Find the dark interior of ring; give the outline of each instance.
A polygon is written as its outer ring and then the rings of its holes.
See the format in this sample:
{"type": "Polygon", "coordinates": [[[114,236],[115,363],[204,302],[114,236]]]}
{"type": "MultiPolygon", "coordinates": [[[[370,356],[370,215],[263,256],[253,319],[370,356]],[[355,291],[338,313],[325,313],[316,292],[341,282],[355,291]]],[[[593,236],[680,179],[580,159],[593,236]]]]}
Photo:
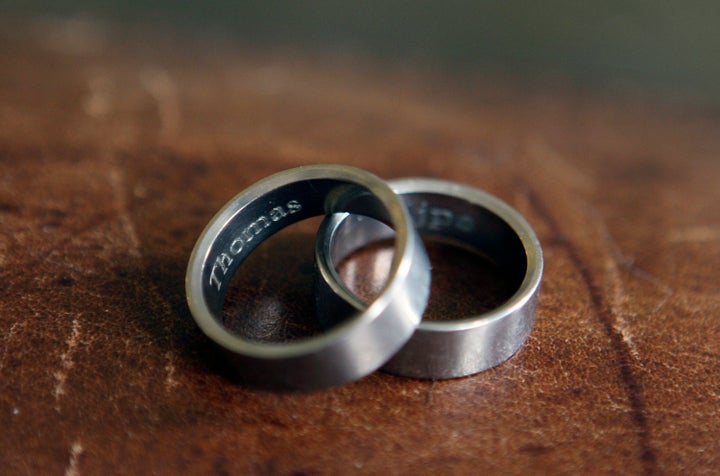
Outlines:
{"type": "MultiPolygon", "coordinates": [[[[433,236],[445,241],[464,247],[468,247],[492,260],[509,280],[508,284],[514,289],[518,289],[527,272],[527,254],[519,237],[505,221],[487,209],[458,198],[439,194],[419,193],[402,195],[408,207],[416,227],[424,236],[433,236]]],[[[330,251],[332,263],[336,265],[363,246],[393,237],[394,231],[378,221],[350,214],[335,231],[330,251]]]]}
{"type": "Polygon", "coordinates": [[[217,320],[221,321],[222,309],[228,287],[239,266],[255,248],[265,240],[285,227],[304,219],[328,213],[344,211],[369,216],[389,223],[389,214],[382,202],[361,186],[329,179],[314,179],[285,185],[263,195],[239,210],[213,241],[203,266],[203,293],[209,310],[217,320]]]}

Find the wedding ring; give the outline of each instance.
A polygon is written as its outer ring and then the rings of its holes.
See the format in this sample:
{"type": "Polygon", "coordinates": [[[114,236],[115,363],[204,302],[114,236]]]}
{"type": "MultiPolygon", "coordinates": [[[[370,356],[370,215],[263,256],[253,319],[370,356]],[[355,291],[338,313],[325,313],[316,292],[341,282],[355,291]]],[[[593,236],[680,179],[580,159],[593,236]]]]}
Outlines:
{"type": "MultiPolygon", "coordinates": [[[[423,320],[410,340],[381,370],[414,378],[439,379],[467,376],[495,366],[512,356],[524,343],[531,333],[543,267],[542,248],[531,227],[519,213],[502,201],[486,193],[471,187],[447,181],[427,178],[406,178],[389,182],[390,186],[402,197],[409,209],[417,229],[425,235],[433,235],[468,246],[490,258],[511,280],[515,292],[509,299],[496,308],[475,316],[439,321],[423,320]]],[[[319,275],[316,291],[319,315],[325,323],[335,322],[352,309],[356,312],[366,308],[366,304],[345,286],[334,266],[359,248],[394,235],[392,229],[371,218],[343,213],[327,217],[320,226],[316,243],[316,258],[319,275]]]]}
{"type": "Polygon", "coordinates": [[[218,212],[199,237],[189,261],[186,277],[186,290],[189,307],[196,322],[203,332],[226,352],[241,378],[250,384],[273,389],[312,390],[343,384],[360,378],[379,368],[408,340],[419,323],[428,299],[430,280],[430,267],[421,239],[411,223],[407,208],[387,184],[372,174],[353,167],[334,165],[314,165],[287,170],[266,178],[237,195],[218,212]],[[231,280],[245,258],[263,241],[286,226],[306,218],[337,212],[348,212],[374,218],[392,226],[395,234],[394,254],[389,278],[378,298],[322,334],[295,341],[266,343],[250,340],[232,332],[221,323],[226,293],[231,280]]]}

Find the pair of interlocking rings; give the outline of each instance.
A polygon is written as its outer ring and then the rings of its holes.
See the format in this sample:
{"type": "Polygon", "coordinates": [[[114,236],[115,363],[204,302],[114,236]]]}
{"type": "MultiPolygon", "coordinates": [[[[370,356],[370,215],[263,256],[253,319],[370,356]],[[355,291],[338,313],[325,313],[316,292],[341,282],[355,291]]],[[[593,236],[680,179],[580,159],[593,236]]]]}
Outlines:
{"type": "Polygon", "coordinates": [[[352,382],[380,368],[391,373],[415,378],[444,379],[470,375],[497,365],[512,356],[528,338],[532,328],[543,266],[542,249],[531,227],[520,214],[501,200],[474,188],[448,181],[428,178],[408,178],[386,182],[365,170],[341,165],[312,165],[286,170],[262,180],[236,196],[220,210],[203,231],[191,255],[186,276],[186,290],[190,310],[202,331],[225,351],[240,377],[249,384],[273,389],[314,390],[352,382]],[[228,287],[240,264],[260,243],[283,228],[304,219],[325,214],[316,242],[317,281],[316,302],[318,316],[327,329],[322,334],[293,342],[258,342],[237,335],[222,324],[222,311],[228,287]],[[434,234],[468,246],[492,259],[511,278],[515,293],[495,309],[475,316],[439,321],[421,320],[429,296],[431,267],[419,233],[434,234]],[[362,247],[394,235],[394,253],[387,282],[371,303],[366,303],[351,292],[338,275],[335,264],[362,247]]]}

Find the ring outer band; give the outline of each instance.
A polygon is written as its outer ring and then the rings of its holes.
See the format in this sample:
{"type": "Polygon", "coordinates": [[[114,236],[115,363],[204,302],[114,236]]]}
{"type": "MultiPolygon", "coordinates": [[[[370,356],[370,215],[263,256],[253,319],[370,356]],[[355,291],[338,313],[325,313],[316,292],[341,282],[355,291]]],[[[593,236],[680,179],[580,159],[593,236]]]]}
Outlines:
{"type": "MultiPolygon", "coordinates": [[[[385,182],[369,172],[353,167],[337,165],[310,165],[283,171],[258,182],[233,198],[216,214],[199,237],[189,260],[185,281],[188,304],[194,319],[203,332],[226,353],[243,382],[255,386],[276,390],[311,391],[351,382],[371,373],[385,363],[410,337],[419,323],[428,298],[430,283],[430,267],[422,241],[411,223],[407,208],[385,182]],[[299,203],[309,203],[297,219],[290,220],[275,229],[269,228],[265,239],[283,227],[307,217],[334,213],[344,210],[365,214],[391,223],[401,239],[397,240],[390,279],[378,298],[346,321],[319,335],[286,343],[262,343],[246,339],[233,333],[220,322],[224,293],[213,302],[214,312],[207,298],[212,289],[206,278],[209,268],[217,258],[218,241],[228,241],[227,236],[260,205],[279,190],[297,191],[299,203]],[[370,193],[369,198],[353,200],[353,192],[361,189],[370,193]],[[362,209],[369,203],[377,205],[367,210],[362,209]]],[[[227,276],[227,285],[242,259],[227,276]]]]}
{"type": "MultiPolygon", "coordinates": [[[[410,194],[427,195],[429,202],[433,196],[458,198],[470,206],[487,210],[507,224],[520,241],[526,257],[526,267],[521,283],[512,296],[498,307],[475,316],[441,321],[423,320],[405,346],[382,367],[383,371],[402,376],[425,379],[449,379],[475,374],[504,362],[520,349],[529,337],[533,326],[543,268],[543,255],[541,246],[532,228],[522,216],[505,202],[487,193],[472,187],[445,180],[426,178],[403,178],[387,182],[402,198],[410,194]]],[[[361,310],[367,305],[346,287],[338,275],[331,257],[335,234],[349,215],[345,213],[327,217],[321,225],[318,234],[316,257],[320,274],[324,279],[317,284],[318,301],[326,303],[325,307],[361,310]]],[[[359,243],[357,235],[351,248],[356,249],[371,242],[359,243]]]]}

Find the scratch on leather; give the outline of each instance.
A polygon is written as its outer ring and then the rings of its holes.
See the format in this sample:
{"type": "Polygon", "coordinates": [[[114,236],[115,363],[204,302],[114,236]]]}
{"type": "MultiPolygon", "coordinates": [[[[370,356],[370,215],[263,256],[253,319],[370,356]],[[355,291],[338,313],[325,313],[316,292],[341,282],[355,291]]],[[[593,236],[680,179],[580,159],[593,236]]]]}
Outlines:
{"type": "Polygon", "coordinates": [[[53,374],[56,381],[56,385],[52,393],[57,401],[65,392],[65,386],[69,371],[73,368],[74,364],[73,357],[80,338],[81,327],[79,318],[75,317],[72,322],[72,330],[66,342],[66,350],[60,357],[60,365],[58,370],[53,374]]]}
{"type": "Polygon", "coordinates": [[[84,451],[84,448],[81,442],[78,440],[72,443],[70,450],[69,462],[65,470],[64,475],[67,476],[80,476],[79,465],[79,461],[84,451]]]}

